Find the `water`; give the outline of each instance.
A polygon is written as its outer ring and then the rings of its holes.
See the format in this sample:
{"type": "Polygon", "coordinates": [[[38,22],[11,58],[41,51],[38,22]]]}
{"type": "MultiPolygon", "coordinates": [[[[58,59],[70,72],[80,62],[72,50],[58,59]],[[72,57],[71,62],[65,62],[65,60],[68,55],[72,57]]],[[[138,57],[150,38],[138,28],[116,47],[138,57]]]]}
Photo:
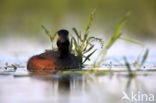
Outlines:
{"type": "Polygon", "coordinates": [[[75,75],[77,74],[71,75],[37,75],[29,76],[27,71],[26,68],[20,68],[15,72],[4,72],[4,70],[0,72],[0,85],[0,103],[52,103],[50,102],[57,103],[96,103],[105,103],[103,102],[110,103],[125,103],[125,101],[121,100],[123,94],[121,93],[126,92],[129,96],[132,92],[137,93],[143,93],[148,95],[151,94],[156,95],[156,87],[155,89],[156,81],[156,72],[139,72],[137,73],[137,77],[131,78],[127,76],[127,72],[107,72],[104,74],[100,75],[96,75],[91,73],[87,75],[75,75]]]}

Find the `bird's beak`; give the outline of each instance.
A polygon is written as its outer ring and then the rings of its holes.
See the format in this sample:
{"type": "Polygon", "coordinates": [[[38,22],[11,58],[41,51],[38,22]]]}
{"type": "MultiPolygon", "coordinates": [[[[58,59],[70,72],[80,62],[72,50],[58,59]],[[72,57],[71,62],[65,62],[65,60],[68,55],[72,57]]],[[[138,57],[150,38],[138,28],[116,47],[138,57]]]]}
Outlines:
{"type": "Polygon", "coordinates": [[[67,41],[65,39],[61,39],[60,41],[61,43],[65,43],[67,41]]]}

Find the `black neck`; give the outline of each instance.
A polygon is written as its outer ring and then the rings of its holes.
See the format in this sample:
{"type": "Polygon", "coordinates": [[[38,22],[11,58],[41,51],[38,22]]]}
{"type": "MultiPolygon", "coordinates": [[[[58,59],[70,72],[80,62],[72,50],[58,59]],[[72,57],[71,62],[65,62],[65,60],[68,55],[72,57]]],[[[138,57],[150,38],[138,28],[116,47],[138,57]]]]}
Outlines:
{"type": "Polygon", "coordinates": [[[58,50],[59,52],[59,56],[62,58],[66,57],[69,53],[69,41],[67,41],[64,43],[63,44],[59,41],[57,41],[58,50]]]}

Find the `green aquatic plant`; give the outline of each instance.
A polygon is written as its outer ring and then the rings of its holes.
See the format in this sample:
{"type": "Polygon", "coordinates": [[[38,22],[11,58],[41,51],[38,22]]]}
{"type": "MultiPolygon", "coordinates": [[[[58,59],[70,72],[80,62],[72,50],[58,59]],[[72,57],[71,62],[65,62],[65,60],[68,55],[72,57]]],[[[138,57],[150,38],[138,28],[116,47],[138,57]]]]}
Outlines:
{"type": "Polygon", "coordinates": [[[94,67],[99,66],[101,66],[99,65],[103,62],[108,51],[116,41],[120,38],[121,34],[121,30],[123,27],[129,15],[129,13],[127,13],[123,19],[121,21],[116,28],[116,29],[113,35],[112,36],[108,41],[105,46],[104,46],[99,54],[95,60],[93,64],[94,67]],[[98,59],[99,58],[101,59],[98,59]]]}
{"type": "Polygon", "coordinates": [[[145,63],[145,61],[146,61],[149,54],[149,49],[146,49],[146,50],[142,56],[139,55],[134,62],[133,65],[136,69],[137,70],[143,67],[145,63]]]}
{"type": "Polygon", "coordinates": [[[49,37],[52,44],[52,50],[54,50],[55,49],[53,45],[54,45],[54,40],[56,37],[57,36],[57,32],[55,32],[52,36],[52,33],[43,25],[40,26],[44,29],[44,30],[48,37],[49,37]]]}
{"type": "Polygon", "coordinates": [[[102,49],[99,54],[96,58],[94,62],[93,63],[93,67],[97,67],[101,65],[102,61],[103,63],[105,59],[105,57],[107,54],[107,53],[109,50],[115,43],[118,39],[124,40],[135,44],[142,45],[143,47],[143,44],[138,41],[130,39],[126,37],[123,37],[122,34],[121,30],[124,26],[126,21],[127,21],[127,19],[130,14],[130,12],[126,13],[126,14],[117,26],[114,33],[111,38],[110,38],[106,44],[102,49]]]}
{"type": "MultiPolygon", "coordinates": [[[[75,34],[71,36],[70,43],[71,43],[69,48],[70,52],[71,52],[77,56],[82,66],[87,60],[90,60],[90,57],[98,50],[95,47],[95,43],[99,43],[100,44],[102,49],[101,50],[100,52],[93,63],[92,67],[97,67],[101,65],[102,62],[104,62],[105,58],[106,55],[109,50],[115,43],[118,39],[124,40],[132,43],[144,46],[143,44],[135,40],[130,39],[126,37],[123,37],[122,34],[121,30],[124,26],[127,19],[130,14],[129,12],[127,13],[126,14],[117,26],[114,33],[111,38],[110,38],[106,44],[106,45],[103,46],[104,43],[102,39],[92,36],[88,35],[90,34],[90,29],[93,23],[94,16],[95,14],[95,10],[93,10],[90,15],[89,21],[84,30],[84,32],[78,31],[76,27],[72,28],[72,30],[74,33],[75,34]]],[[[46,27],[42,25],[42,27],[50,39],[52,44],[52,50],[54,50],[54,46],[53,45],[55,37],[56,39],[57,33],[56,31],[53,35],[45,28],[46,27]]],[[[144,62],[143,60],[142,62],[144,62]]]]}
{"type": "Polygon", "coordinates": [[[13,64],[9,65],[7,64],[9,63],[6,63],[4,68],[7,70],[7,69],[12,68],[14,69],[15,72],[17,70],[17,66],[13,64]]]}
{"type": "Polygon", "coordinates": [[[88,60],[90,60],[90,58],[96,51],[95,47],[95,42],[99,42],[98,43],[102,46],[103,46],[103,40],[99,38],[92,36],[89,35],[89,31],[93,22],[93,19],[95,14],[95,10],[93,10],[90,15],[90,18],[88,23],[84,31],[84,33],[78,32],[79,31],[75,28],[72,29],[75,35],[76,36],[72,36],[71,40],[71,46],[70,48],[71,52],[75,53],[78,57],[78,58],[82,65],[88,60]],[[74,44],[74,48],[72,45],[72,44],[74,44]],[[96,41],[94,42],[92,41],[96,41]]]}
{"type": "Polygon", "coordinates": [[[137,71],[143,67],[145,63],[145,62],[147,59],[149,53],[149,49],[146,49],[146,50],[142,56],[140,54],[136,59],[134,63],[132,63],[128,62],[127,58],[125,56],[124,59],[125,65],[127,69],[129,76],[132,77],[136,76],[137,71]],[[132,68],[133,68],[133,69],[132,70],[132,68]]]}
{"type": "Polygon", "coordinates": [[[126,57],[124,57],[125,66],[126,66],[128,72],[128,76],[131,77],[132,77],[136,76],[136,72],[133,71],[131,67],[131,65],[128,61],[126,57]]]}

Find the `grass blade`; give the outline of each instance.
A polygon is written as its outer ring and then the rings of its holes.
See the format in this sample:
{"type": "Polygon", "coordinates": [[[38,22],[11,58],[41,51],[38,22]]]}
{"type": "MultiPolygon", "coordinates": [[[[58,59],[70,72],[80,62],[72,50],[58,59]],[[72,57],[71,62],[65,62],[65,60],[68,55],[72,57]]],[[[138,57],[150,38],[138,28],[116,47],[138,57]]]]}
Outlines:
{"type": "Polygon", "coordinates": [[[147,58],[149,53],[149,49],[146,49],[145,53],[144,54],[141,62],[141,66],[143,66],[147,58]]]}
{"type": "Polygon", "coordinates": [[[91,45],[88,49],[83,52],[83,54],[87,53],[88,52],[94,48],[94,45],[91,45]]]}
{"type": "Polygon", "coordinates": [[[90,16],[89,21],[85,29],[82,43],[81,48],[83,48],[85,40],[86,40],[89,34],[89,31],[93,22],[93,20],[95,13],[96,10],[95,9],[91,12],[90,16]]]}
{"type": "Polygon", "coordinates": [[[135,68],[139,63],[141,54],[140,56],[140,53],[136,59],[133,64],[135,68]]]}
{"type": "Polygon", "coordinates": [[[72,38],[74,42],[75,49],[77,50],[79,47],[78,46],[80,45],[78,45],[76,40],[75,37],[72,37],[72,38]]]}
{"type": "Polygon", "coordinates": [[[116,28],[115,32],[114,33],[114,34],[107,43],[105,47],[103,47],[103,48],[93,63],[93,66],[98,66],[103,62],[104,58],[107,53],[107,51],[111,48],[109,47],[113,47],[112,46],[115,42],[117,40],[117,38],[118,40],[121,35],[121,30],[123,27],[130,13],[128,12],[120,22],[116,28]],[[99,56],[100,58],[98,62],[98,60],[99,56]]]}
{"type": "Polygon", "coordinates": [[[57,32],[55,32],[52,36],[48,29],[45,29],[47,28],[43,25],[40,26],[44,29],[45,32],[48,36],[49,37],[52,44],[52,50],[54,50],[53,43],[54,45],[54,39],[56,38],[57,34],[57,32]]]}
{"type": "Polygon", "coordinates": [[[94,19],[96,9],[95,9],[91,12],[90,16],[89,21],[86,27],[84,34],[86,34],[83,36],[86,37],[84,36],[87,35],[89,32],[89,30],[93,22],[93,17],[94,19]]]}
{"type": "Polygon", "coordinates": [[[45,29],[47,28],[43,25],[41,25],[41,26],[45,32],[49,37],[50,39],[51,37],[51,35],[48,29],[45,29]]]}
{"type": "Polygon", "coordinates": [[[116,29],[114,34],[111,38],[106,45],[106,49],[109,49],[114,43],[121,35],[121,30],[123,27],[129,15],[129,11],[125,16],[120,22],[116,29]]]}
{"type": "Polygon", "coordinates": [[[82,40],[76,28],[72,28],[72,29],[76,35],[78,39],[82,41],[82,40]]]}
{"type": "Polygon", "coordinates": [[[136,44],[143,46],[144,46],[144,44],[138,41],[130,39],[131,38],[120,37],[120,39],[130,42],[136,44]]]}
{"type": "Polygon", "coordinates": [[[130,62],[128,62],[126,57],[124,57],[125,64],[126,68],[127,66],[128,72],[132,72],[131,67],[129,63],[130,62]]]}
{"type": "Polygon", "coordinates": [[[128,75],[131,77],[135,77],[136,75],[136,71],[134,72],[132,71],[130,63],[128,62],[126,57],[124,57],[125,65],[126,66],[128,71],[128,75]]]}
{"type": "Polygon", "coordinates": [[[72,52],[73,44],[73,38],[71,38],[70,46],[69,47],[69,51],[72,52]]]}
{"type": "Polygon", "coordinates": [[[55,32],[51,37],[50,39],[52,44],[52,50],[54,50],[53,43],[54,45],[54,41],[57,35],[57,32],[55,32]]]}
{"type": "Polygon", "coordinates": [[[87,56],[83,62],[83,64],[88,60],[89,60],[90,57],[94,54],[96,50],[95,50],[88,55],[87,56]]]}
{"type": "Polygon", "coordinates": [[[130,14],[130,12],[126,13],[126,14],[124,18],[123,18],[117,27],[115,31],[114,39],[115,37],[119,37],[117,36],[122,32],[120,32],[124,25],[127,20],[127,19],[130,14]]]}

